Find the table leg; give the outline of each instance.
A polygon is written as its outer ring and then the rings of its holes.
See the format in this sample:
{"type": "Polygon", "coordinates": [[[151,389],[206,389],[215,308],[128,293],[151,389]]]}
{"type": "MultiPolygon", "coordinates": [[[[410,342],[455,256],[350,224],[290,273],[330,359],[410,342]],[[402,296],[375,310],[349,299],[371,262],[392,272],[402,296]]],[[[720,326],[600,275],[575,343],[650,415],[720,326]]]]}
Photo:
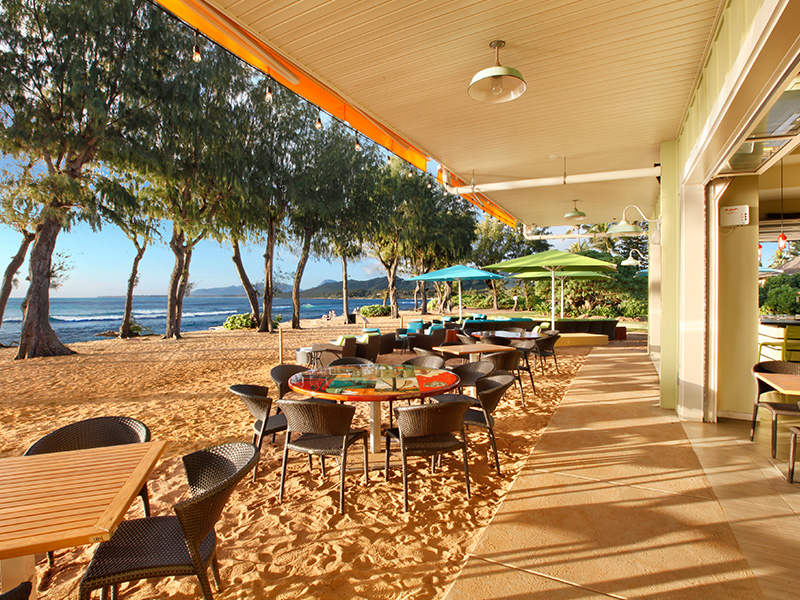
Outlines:
{"type": "Polygon", "coordinates": [[[34,584],[30,599],[36,599],[35,555],[28,555],[26,556],[18,557],[0,560],[0,576],[2,579],[2,588],[3,592],[8,592],[21,583],[25,581],[30,581],[34,584]]]}
{"type": "Polygon", "coordinates": [[[369,428],[370,432],[370,452],[375,453],[381,452],[381,402],[370,402],[370,424],[369,428]]]}

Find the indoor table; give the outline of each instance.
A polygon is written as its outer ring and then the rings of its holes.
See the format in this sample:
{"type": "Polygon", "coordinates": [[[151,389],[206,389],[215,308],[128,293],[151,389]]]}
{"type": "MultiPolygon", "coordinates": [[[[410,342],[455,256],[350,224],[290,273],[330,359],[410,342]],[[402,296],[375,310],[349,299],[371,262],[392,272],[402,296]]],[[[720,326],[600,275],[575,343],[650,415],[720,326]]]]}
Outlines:
{"type": "Polygon", "coordinates": [[[445,393],[458,387],[461,378],[448,370],[432,369],[410,365],[377,365],[364,365],[338,366],[306,371],[296,374],[289,379],[289,387],[296,392],[309,396],[340,401],[370,402],[370,451],[376,453],[381,451],[381,401],[423,398],[433,395],[445,393]]]}
{"type": "Polygon", "coordinates": [[[32,579],[35,574],[35,554],[108,540],[139,493],[166,447],[166,441],[139,443],[0,459],[0,569],[3,591],[8,591],[23,581],[32,579]]]}

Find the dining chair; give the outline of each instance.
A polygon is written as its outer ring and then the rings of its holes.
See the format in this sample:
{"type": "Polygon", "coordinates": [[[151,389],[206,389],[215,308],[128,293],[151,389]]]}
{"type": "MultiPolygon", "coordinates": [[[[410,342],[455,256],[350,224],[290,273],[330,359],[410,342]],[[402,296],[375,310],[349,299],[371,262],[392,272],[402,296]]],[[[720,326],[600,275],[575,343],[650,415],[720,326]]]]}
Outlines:
{"type": "Polygon", "coordinates": [[[481,343],[491,344],[505,346],[511,346],[511,340],[505,337],[494,335],[483,335],[480,339],[481,343]]]}
{"type": "Polygon", "coordinates": [[[800,353],[800,326],[792,326],[790,325],[783,328],[783,339],[779,341],[765,341],[759,343],[759,350],[758,359],[761,360],[762,350],[766,347],[781,350],[781,360],[786,361],[790,352],[796,352],[800,353]]]}
{"type": "Polygon", "coordinates": [[[750,441],[754,440],[758,411],[763,408],[771,414],[771,429],[772,433],[771,446],[771,457],[776,458],[778,416],[795,417],[800,417],[800,408],[795,402],[771,401],[762,401],[762,395],[771,392],[779,394],[771,385],[755,377],[755,373],[774,373],[800,375],[800,363],[784,361],[762,361],[752,366],[752,372],[757,384],[757,388],[752,417],[750,435],[750,441]]]}
{"type": "Polygon", "coordinates": [[[336,351],[330,350],[324,350],[319,353],[318,360],[319,366],[323,368],[330,366],[331,363],[341,357],[341,353],[336,351]]]}
{"type": "Polygon", "coordinates": [[[445,360],[442,356],[435,354],[429,355],[420,355],[406,360],[401,364],[433,369],[443,369],[445,365],[445,360]]]}
{"type": "Polygon", "coordinates": [[[278,393],[278,399],[283,399],[284,395],[292,391],[288,384],[289,379],[295,374],[309,370],[307,366],[292,364],[287,364],[283,363],[273,367],[270,372],[270,376],[276,386],[278,393]]]}
{"type": "Polygon", "coordinates": [[[364,480],[368,484],[368,453],[367,446],[368,432],[363,429],[350,429],[355,410],[354,406],[341,404],[318,402],[311,400],[279,400],[278,404],[287,418],[287,430],[283,456],[279,496],[279,501],[283,500],[289,450],[307,454],[310,462],[313,455],[320,456],[322,476],[326,475],[325,456],[334,456],[340,460],[340,492],[339,496],[340,514],[345,512],[344,494],[347,457],[348,448],[357,441],[363,440],[364,480]],[[296,439],[292,439],[292,434],[300,434],[296,439]]]}
{"type": "Polygon", "coordinates": [[[459,333],[455,335],[462,344],[476,344],[477,340],[471,335],[463,333],[459,333]]]}
{"type": "Polygon", "coordinates": [[[24,581],[12,589],[4,593],[0,594],[0,600],[28,600],[32,590],[32,583],[29,581],[24,581]]]}
{"type": "Polygon", "coordinates": [[[352,357],[346,357],[338,358],[330,362],[328,366],[345,366],[368,365],[374,365],[374,362],[366,358],[358,357],[354,356],[352,357]]]}
{"type": "Polygon", "coordinates": [[[524,370],[524,371],[528,372],[534,394],[536,393],[534,378],[530,363],[530,355],[533,351],[535,347],[535,340],[512,340],[511,345],[516,348],[522,353],[521,360],[518,364],[520,373],[524,370]]]}
{"type": "MultiPolygon", "coordinates": [[[[471,497],[467,453],[466,434],[464,426],[464,415],[471,405],[469,399],[456,402],[398,407],[394,410],[398,427],[385,430],[386,443],[384,476],[388,482],[391,441],[399,442],[402,465],[404,512],[408,512],[408,469],[407,460],[409,456],[434,457],[459,450],[462,452],[466,484],[467,498],[471,497]],[[454,432],[460,433],[460,438],[455,436],[454,432]]],[[[431,460],[431,471],[435,471],[435,460],[431,460]]]]}
{"type": "Polygon", "coordinates": [[[555,345],[560,337],[558,333],[534,340],[535,345],[532,351],[535,358],[534,363],[534,368],[538,360],[541,360],[541,367],[542,375],[544,375],[544,363],[547,357],[552,357],[555,365],[556,371],[560,373],[557,362],[557,358],[555,349],[555,345]]]}
{"type": "MultiPolygon", "coordinates": [[[[495,421],[493,414],[506,391],[514,385],[514,376],[509,373],[495,373],[495,374],[482,378],[476,384],[477,397],[480,407],[470,407],[464,415],[463,420],[466,427],[474,426],[487,430],[491,449],[493,454],[497,473],[501,474],[494,427],[495,421]]],[[[460,394],[443,394],[432,397],[434,401],[440,403],[462,402],[466,399],[472,400],[471,397],[460,394]]]]}
{"type": "Polygon", "coordinates": [[[479,360],[481,361],[470,362],[455,366],[449,369],[460,377],[460,383],[458,388],[459,393],[463,393],[463,388],[468,387],[475,387],[477,381],[482,378],[492,374],[496,369],[495,362],[488,360],[479,360]]]}
{"type": "MultiPolygon", "coordinates": [[[[231,385],[228,390],[240,398],[255,419],[253,426],[253,438],[252,442],[260,451],[264,435],[273,434],[273,440],[275,433],[287,430],[286,417],[281,413],[270,416],[272,400],[269,396],[269,390],[267,386],[249,385],[231,385]]],[[[258,462],[253,469],[253,481],[256,481],[258,462]]]]}
{"type": "Polygon", "coordinates": [[[523,408],[526,407],[524,391],[521,375],[523,355],[522,351],[516,349],[512,351],[505,351],[483,354],[481,356],[481,360],[488,360],[493,362],[495,366],[495,372],[505,372],[511,374],[517,382],[519,386],[523,408]]]}
{"type": "MultiPolygon", "coordinates": [[[[104,416],[87,419],[66,425],[45,435],[28,448],[24,455],[35,455],[119,445],[149,442],[151,438],[150,429],[143,423],[133,418],[122,416],[104,416]]],[[[146,482],[139,492],[146,518],[150,516],[149,496],[146,482]]],[[[49,566],[54,566],[54,552],[47,551],[49,566]]]]}
{"type": "Polygon", "coordinates": [[[89,600],[93,590],[101,589],[103,599],[110,593],[113,600],[118,597],[118,587],[120,583],[154,577],[182,576],[195,575],[199,581],[204,600],[214,600],[207,573],[210,564],[217,590],[221,589],[215,527],[234,488],[256,463],[260,452],[252,443],[236,442],[216,446],[188,454],[182,458],[189,486],[190,498],[173,505],[174,515],[122,521],[110,539],[100,543],[80,583],[79,600],[89,600]]]}

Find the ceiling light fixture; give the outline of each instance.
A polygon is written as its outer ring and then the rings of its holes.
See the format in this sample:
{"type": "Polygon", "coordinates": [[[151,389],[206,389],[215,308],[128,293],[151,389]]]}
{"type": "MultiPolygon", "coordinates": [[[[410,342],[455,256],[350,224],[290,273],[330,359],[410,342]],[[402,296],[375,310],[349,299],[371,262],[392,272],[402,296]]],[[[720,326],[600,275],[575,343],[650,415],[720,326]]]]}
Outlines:
{"type": "Polygon", "coordinates": [[[195,35],[192,53],[192,60],[196,63],[201,62],[202,58],[199,48],[198,41],[198,33],[199,32],[195,31],[195,35]]]}
{"type": "Polygon", "coordinates": [[[473,77],[468,90],[469,95],[476,100],[488,103],[502,103],[516,99],[526,91],[526,83],[520,71],[514,68],[501,66],[499,59],[499,50],[505,46],[505,42],[501,40],[494,40],[488,45],[495,50],[496,59],[495,66],[481,70],[473,77]]]}
{"type": "Polygon", "coordinates": [[[572,210],[564,214],[564,219],[571,220],[580,221],[585,220],[587,216],[586,213],[578,209],[577,208],[577,199],[572,200],[574,204],[572,210]]]}
{"type": "Polygon", "coordinates": [[[623,215],[621,220],[616,224],[608,228],[608,235],[623,234],[640,234],[644,232],[644,230],[634,222],[628,221],[625,217],[625,212],[630,208],[635,209],[641,216],[643,221],[649,222],[642,211],[635,205],[628,205],[623,210],[623,215]]]}
{"type": "Polygon", "coordinates": [[[629,255],[629,257],[622,261],[620,265],[627,266],[633,266],[638,267],[641,265],[641,261],[634,258],[634,253],[638,254],[642,260],[647,260],[645,256],[637,249],[632,249],[629,255]]]}

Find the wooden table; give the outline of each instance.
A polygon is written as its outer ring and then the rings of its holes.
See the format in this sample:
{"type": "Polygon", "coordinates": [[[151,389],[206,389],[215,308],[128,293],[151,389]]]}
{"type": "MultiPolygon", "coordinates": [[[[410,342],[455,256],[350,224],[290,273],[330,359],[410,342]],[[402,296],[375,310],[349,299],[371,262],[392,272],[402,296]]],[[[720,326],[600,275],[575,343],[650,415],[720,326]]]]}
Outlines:
{"type": "Polygon", "coordinates": [[[288,382],[291,389],[302,394],[315,397],[340,401],[370,402],[370,451],[376,453],[381,451],[381,402],[389,400],[416,399],[447,392],[458,387],[460,379],[456,374],[446,370],[432,369],[410,365],[351,365],[325,368],[301,372],[291,377],[288,382]]]}
{"type": "Polygon", "coordinates": [[[31,579],[35,572],[34,554],[108,540],[145,483],[165,448],[166,441],[150,442],[0,459],[0,570],[4,590],[8,591],[23,581],[31,579]]]}
{"type": "Polygon", "coordinates": [[[755,372],[755,377],[765,382],[784,395],[800,396],[800,376],[789,374],[762,372],[755,372]]]}
{"type": "Polygon", "coordinates": [[[506,346],[479,342],[474,344],[465,344],[441,346],[433,347],[432,350],[443,354],[447,353],[458,356],[469,356],[471,360],[476,360],[475,355],[477,354],[499,352],[508,352],[517,350],[512,346],[506,346]]]}

